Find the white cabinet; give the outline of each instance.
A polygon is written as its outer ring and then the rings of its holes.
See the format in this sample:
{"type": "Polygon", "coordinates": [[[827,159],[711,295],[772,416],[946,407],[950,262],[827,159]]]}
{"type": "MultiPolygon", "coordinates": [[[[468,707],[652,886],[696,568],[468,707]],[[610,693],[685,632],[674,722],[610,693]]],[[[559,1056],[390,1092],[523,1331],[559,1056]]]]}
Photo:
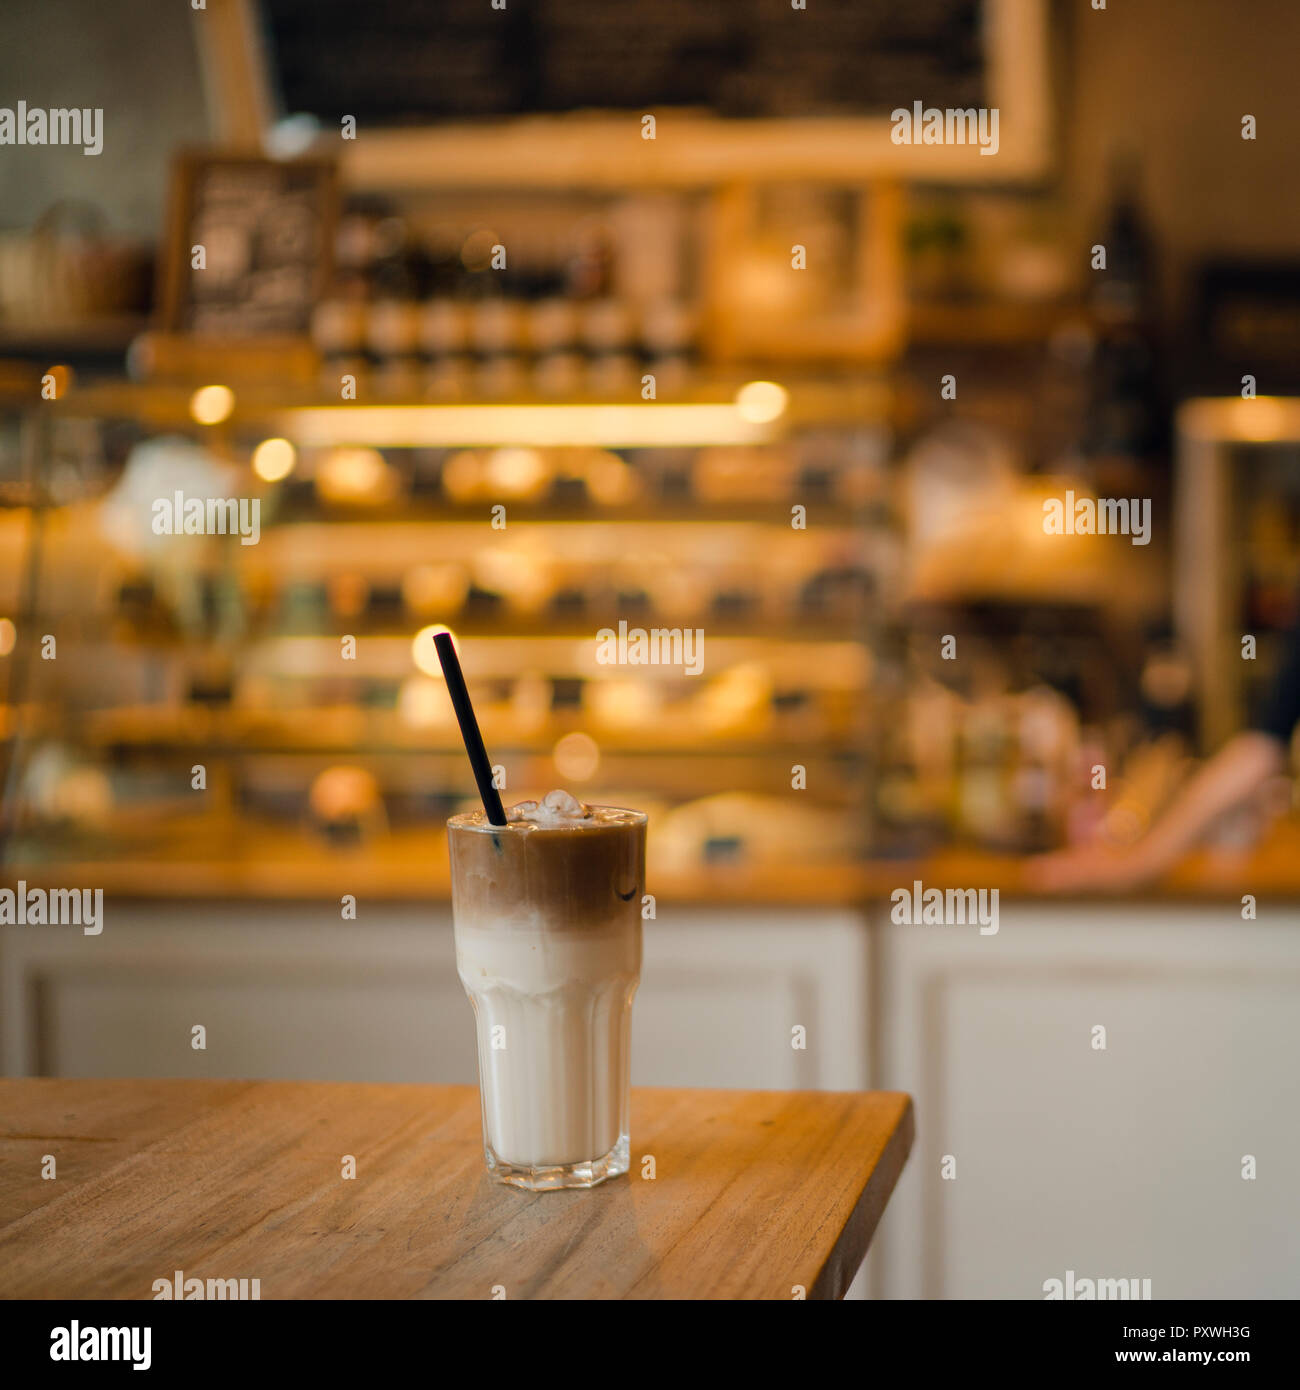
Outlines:
{"type": "Polygon", "coordinates": [[[867,936],[861,915],[844,909],[683,909],[661,905],[659,920],[645,924],[645,963],[633,1014],[633,1079],[636,1084],[774,1089],[866,1089],[869,1083],[866,1035],[868,1013],[867,936]]]}
{"type": "MultiPolygon", "coordinates": [[[[331,904],[109,902],[102,935],[88,938],[72,927],[0,927],[0,1059],[7,1074],[79,1076],[189,1076],[473,1083],[476,1077],[473,1019],[455,970],[449,909],[441,905],[360,905],[358,921],[342,922],[331,904]],[[207,1030],[204,1051],[190,1046],[195,1024],[207,1030]]],[[[634,1009],[633,1077],[636,1084],[771,1088],[865,1088],[866,942],[860,919],[850,911],[696,910],[661,903],[657,920],[646,922],[644,974],[634,1009]],[[796,1027],[806,1029],[806,1047],[791,1046],[796,1027]]]]}
{"type": "Polygon", "coordinates": [[[386,909],[343,924],[330,904],[214,903],[105,903],[105,928],[99,937],[83,937],[72,928],[10,926],[2,932],[4,1067],[8,1073],[72,1076],[272,1077],[319,1080],[453,1081],[472,1076],[475,1063],[471,1013],[456,976],[447,913],[386,909]],[[207,1031],[204,1051],[190,1046],[195,1024],[207,1031]]]}
{"type": "Polygon", "coordinates": [[[883,910],[874,926],[880,1050],[874,1084],[911,1091],[917,1107],[917,1141],[909,1164],[882,1221],[869,1263],[871,1292],[889,1297],[1040,1298],[1050,1278],[1150,1278],[1152,1297],[1300,1297],[1300,1095],[1295,1081],[1300,1042],[1300,912],[1261,904],[1260,922],[1242,922],[1237,907],[1113,904],[1082,906],[1004,905],[996,937],[958,926],[894,926],[883,910]],[[1254,1156],[1258,1177],[1242,1180],[1245,1155],[1254,1156]],[[955,1159],[955,1179],[942,1177],[944,1155],[955,1159]],[[1095,1027],[1105,1027],[1105,1050],[1094,1047],[1095,1027]]]}

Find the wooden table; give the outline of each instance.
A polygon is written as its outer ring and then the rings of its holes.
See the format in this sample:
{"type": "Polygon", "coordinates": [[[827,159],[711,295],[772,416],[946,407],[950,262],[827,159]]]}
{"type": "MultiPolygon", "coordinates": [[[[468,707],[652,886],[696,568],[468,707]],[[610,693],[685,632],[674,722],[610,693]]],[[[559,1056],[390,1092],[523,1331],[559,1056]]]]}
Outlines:
{"type": "Polygon", "coordinates": [[[491,1183],[483,1173],[477,1089],[465,1087],[217,1081],[0,1079],[0,1297],[151,1299],[157,1278],[259,1278],[261,1298],[660,1298],[744,1298],[841,1297],[860,1263],[912,1144],[913,1118],[909,1097],[896,1093],[772,1092],[636,1089],[632,1104],[633,1171],[594,1190],[531,1194],[491,1183]],[[46,1154],[56,1159],[56,1179],[40,1176],[46,1154]],[[345,1154],[355,1157],[356,1178],[342,1177],[345,1154]],[[655,1177],[641,1176],[651,1155],[655,1177]]]}

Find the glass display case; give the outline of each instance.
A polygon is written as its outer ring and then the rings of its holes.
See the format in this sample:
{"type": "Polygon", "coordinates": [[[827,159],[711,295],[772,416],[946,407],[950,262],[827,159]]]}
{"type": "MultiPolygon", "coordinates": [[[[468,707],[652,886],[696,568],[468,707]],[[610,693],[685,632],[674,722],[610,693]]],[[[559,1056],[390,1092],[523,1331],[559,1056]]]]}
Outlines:
{"type": "Polygon", "coordinates": [[[303,884],[332,857],[364,844],[370,862],[417,883],[444,874],[441,825],[475,795],[431,643],[437,626],[455,631],[482,727],[507,803],[566,785],[587,799],[649,807],[656,830],[651,854],[664,871],[843,864],[868,851],[874,655],[898,605],[902,552],[893,475],[892,395],[879,382],[709,383],[669,403],[331,404],[316,396],[242,388],[56,383],[57,397],[11,416],[2,611],[11,613],[4,730],[12,798],[6,858],[22,864],[57,856],[183,867],[213,860],[303,884]]]}

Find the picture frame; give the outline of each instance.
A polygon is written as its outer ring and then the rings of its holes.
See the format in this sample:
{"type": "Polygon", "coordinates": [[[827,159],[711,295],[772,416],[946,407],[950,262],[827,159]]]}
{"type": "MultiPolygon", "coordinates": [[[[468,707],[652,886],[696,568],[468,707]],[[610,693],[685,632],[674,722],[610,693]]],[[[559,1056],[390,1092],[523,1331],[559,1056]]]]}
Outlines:
{"type": "MultiPolygon", "coordinates": [[[[697,188],[733,181],[853,183],[882,178],[953,183],[1033,183],[1049,175],[1053,157],[1048,0],[984,0],[981,19],[989,104],[1000,111],[998,151],[987,158],[975,144],[896,144],[890,115],[733,118],[687,108],[659,110],[657,139],[641,140],[638,119],[625,112],[581,111],[365,130],[365,138],[340,142],[340,165],[347,187],[359,193],[426,189],[431,181],[462,188],[652,187],[697,188]]],[[[227,138],[249,141],[265,137],[275,105],[270,56],[252,13],[256,0],[210,0],[210,9],[195,28],[215,118],[227,138]]],[[[927,99],[925,91],[900,93],[900,106],[927,99]]]]}
{"type": "Polygon", "coordinates": [[[789,187],[765,183],[732,184],[717,191],[708,202],[704,243],[703,343],[713,360],[876,364],[889,360],[900,348],[906,333],[907,310],[903,264],[904,188],[894,180],[877,180],[866,188],[789,187]]]}
{"type": "Polygon", "coordinates": [[[160,252],[157,330],[166,334],[220,342],[307,338],[313,308],[329,286],[338,203],[337,163],[318,157],[274,161],[255,152],[193,149],[180,153],[174,161],[166,227],[160,252]]]}

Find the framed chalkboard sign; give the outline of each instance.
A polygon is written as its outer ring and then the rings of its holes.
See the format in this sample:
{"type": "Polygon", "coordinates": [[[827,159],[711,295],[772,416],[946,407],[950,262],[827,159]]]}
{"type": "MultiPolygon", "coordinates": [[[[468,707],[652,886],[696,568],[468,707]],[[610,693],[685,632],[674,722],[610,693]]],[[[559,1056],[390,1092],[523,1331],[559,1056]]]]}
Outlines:
{"type": "Polygon", "coordinates": [[[307,334],[314,306],[328,285],[337,203],[336,169],[333,161],[318,159],[275,161],[252,155],[211,152],[184,152],[175,161],[167,232],[161,258],[160,326],[167,332],[221,340],[251,340],[307,334]]]}
{"type": "Polygon", "coordinates": [[[847,183],[884,177],[939,182],[1008,182],[1041,179],[1051,168],[1048,0],[777,0],[513,0],[501,7],[479,0],[209,0],[194,26],[223,137],[256,144],[268,133],[269,112],[310,115],[320,123],[323,144],[338,149],[343,176],[352,190],[397,191],[431,186],[549,188],[703,187],[733,181],[847,183]],[[905,111],[908,137],[937,118],[950,131],[967,113],[998,121],[995,141],[899,139],[898,113],[905,111]],[[345,115],[356,122],[355,139],[338,139],[345,115]],[[645,139],[647,115],[656,117],[655,139],[645,139]]]}
{"type": "Polygon", "coordinates": [[[260,74],[271,107],[315,117],[326,139],[335,139],[345,115],[356,121],[356,139],[339,141],[343,174],[352,188],[386,190],[443,185],[541,187],[708,186],[733,180],[850,182],[885,177],[941,182],[1005,182],[1040,178],[1048,171],[1050,148],[1048,0],[807,0],[535,0],[495,7],[483,0],[259,0],[261,20],[248,70],[260,74]],[[979,114],[990,123],[992,139],[921,138],[936,119],[946,131],[979,114]],[[907,139],[900,140],[899,112],[906,112],[907,139]],[[646,116],[655,117],[654,138],[647,138],[646,116]]]}
{"type": "Polygon", "coordinates": [[[780,0],[516,0],[495,7],[487,0],[289,0],[263,0],[262,13],[269,54],[284,109],[330,120],[345,111],[370,128],[595,110],[626,111],[690,108],[729,118],[880,115],[916,95],[939,107],[986,105],[985,0],[815,0],[799,5],[780,0]]]}

